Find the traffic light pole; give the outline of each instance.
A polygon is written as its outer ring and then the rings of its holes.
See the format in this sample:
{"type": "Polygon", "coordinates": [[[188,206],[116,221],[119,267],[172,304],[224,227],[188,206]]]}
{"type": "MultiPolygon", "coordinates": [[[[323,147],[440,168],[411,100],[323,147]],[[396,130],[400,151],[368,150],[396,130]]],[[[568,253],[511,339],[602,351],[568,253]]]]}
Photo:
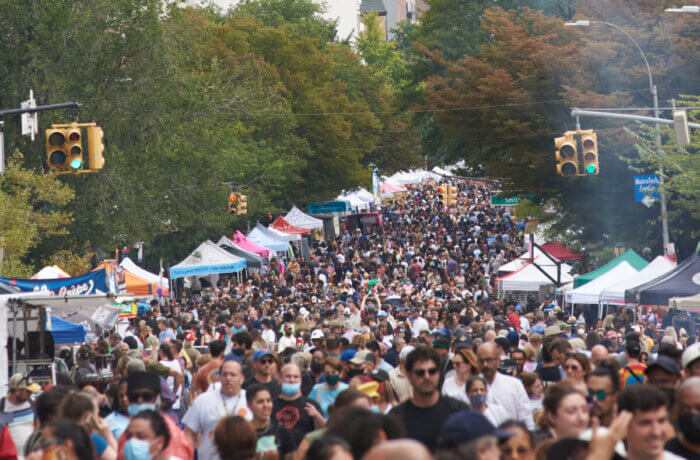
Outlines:
{"type": "MultiPolygon", "coordinates": [[[[6,116],[20,115],[26,113],[30,113],[69,108],[80,108],[81,105],[75,101],[70,102],[45,105],[33,107],[28,107],[13,109],[0,110],[0,119],[6,116]]],[[[4,135],[0,129],[0,174],[0,176],[4,174],[5,167],[4,150],[4,135]]],[[[0,128],[2,127],[3,122],[0,120],[0,128]]]]}

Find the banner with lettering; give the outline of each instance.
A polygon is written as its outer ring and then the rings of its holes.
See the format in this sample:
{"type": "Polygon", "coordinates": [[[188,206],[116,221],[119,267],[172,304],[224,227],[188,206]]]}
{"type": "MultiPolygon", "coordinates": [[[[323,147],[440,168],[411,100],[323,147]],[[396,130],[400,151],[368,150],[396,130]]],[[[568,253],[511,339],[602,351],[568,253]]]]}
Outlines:
{"type": "Polygon", "coordinates": [[[87,295],[114,293],[116,292],[116,283],[113,276],[108,276],[104,268],[77,277],[71,278],[41,280],[35,279],[22,279],[0,278],[0,281],[19,288],[21,292],[27,292],[44,293],[48,295],[66,296],[87,295]]]}

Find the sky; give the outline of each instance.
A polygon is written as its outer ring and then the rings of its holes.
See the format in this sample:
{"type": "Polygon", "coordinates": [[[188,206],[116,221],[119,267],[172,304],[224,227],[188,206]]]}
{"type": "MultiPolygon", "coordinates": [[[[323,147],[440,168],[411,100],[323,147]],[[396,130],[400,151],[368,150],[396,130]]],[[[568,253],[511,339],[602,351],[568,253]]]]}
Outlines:
{"type": "MultiPolygon", "coordinates": [[[[324,0],[328,10],[324,17],[331,19],[338,19],[338,38],[343,39],[352,34],[357,34],[359,5],[361,0],[324,0]]],[[[188,0],[182,3],[193,5],[216,5],[225,11],[237,3],[238,0],[188,0]]],[[[321,4],[320,0],[314,0],[316,2],[321,4]]]]}

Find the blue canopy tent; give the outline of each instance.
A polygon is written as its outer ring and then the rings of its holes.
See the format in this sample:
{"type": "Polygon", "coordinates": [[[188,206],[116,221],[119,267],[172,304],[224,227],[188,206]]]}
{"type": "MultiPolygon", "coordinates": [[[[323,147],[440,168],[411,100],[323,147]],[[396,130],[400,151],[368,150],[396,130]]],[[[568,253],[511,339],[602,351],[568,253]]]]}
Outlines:
{"type": "Polygon", "coordinates": [[[288,241],[280,239],[273,234],[266,228],[259,224],[248,233],[247,238],[260,245],[270,249],[276,252],[287,252],[290,246],[288,241]]]}
{"type": "Polygon", "coordinates": [[[187,258],[177,265],[170,268],[170,278],[174,279],[189,276],[239,272],[246,268],[246,260],[229,253],[212,242],[207,240],[191,253],[187,258]]]}
{"type": "Polygon", "coordinates": [[[52,315],[51,314],[49,327],[49,322],[47,318],[47,330],[50,330],[55,344],[80,343],[85,341],[86,337],[86,329],[80,324],[75,324],[52,315]]]}

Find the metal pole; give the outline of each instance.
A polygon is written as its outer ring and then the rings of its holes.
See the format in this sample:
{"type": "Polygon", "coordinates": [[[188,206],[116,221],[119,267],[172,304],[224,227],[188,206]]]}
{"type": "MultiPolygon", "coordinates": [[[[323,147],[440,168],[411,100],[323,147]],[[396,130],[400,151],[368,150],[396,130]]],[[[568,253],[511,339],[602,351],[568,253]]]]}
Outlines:
{"type": "MultiPolygon", "coordinates": [[[[584,116],[585,117],[597,117],[617,119],[636,121],[652,124],[661,124],[672,125],[674,124],[674,120],[652,117],[609,112],[580,109],[574,108],[571,112],[571,116],[576,117],[584,116]]],[[[689,122],[688,125],[691,128],[700,128],[700,123],[689,122]]]]}
{"type": "MultiPolygon", "coordinates": [[[[3,175],[5,172],[5,153],[4,138],[4,134],[1,130],[0,132],[0,175],[3,175]]],[[[0,129],[1,129],[5,122],[1,121],[0,122],[0,129]]]]}
{"type": "Polygon", "coordinates": [[[12,109],[0,110],[0,117],[3,117],[7,115],[16,115],[26,113],[30,113],[66,108],[80,108],[80,104],[75,101],[70,101],[72,102],[45,105],[33,107],[29,107],[17,109],[12,109]]]}
{"type": "MultiPolygon", "coordinates": [[[[662,234],[664,251],[665,251],[670,241],[669,234],[668,223],[664,185],[664,176],[663,163],[659,167],[659,177],[660,185],[659,189],[660,195],[660,204],[662,224],[662,234]]],[[[652,88],[655,119],[660,117],[658,105],[657,89],[655,85],[652,88]]],[[[656,133],[656,137],[655,137],[657,148],[661,150],[661,144],[660,127],[659,122],[655,123],[656,133]]],[[[651,79],[651,73],[650,75],[650,81],[651,79]]]]}
{"type": "Polygon", "coordinates": [[[17,302],[15,299],[12,303],[12,308],[13,322],[12,331],[13,339],[12,360],[12,374],[16,373],[17,341],[16,324],[17,326],[17,302]]]}

